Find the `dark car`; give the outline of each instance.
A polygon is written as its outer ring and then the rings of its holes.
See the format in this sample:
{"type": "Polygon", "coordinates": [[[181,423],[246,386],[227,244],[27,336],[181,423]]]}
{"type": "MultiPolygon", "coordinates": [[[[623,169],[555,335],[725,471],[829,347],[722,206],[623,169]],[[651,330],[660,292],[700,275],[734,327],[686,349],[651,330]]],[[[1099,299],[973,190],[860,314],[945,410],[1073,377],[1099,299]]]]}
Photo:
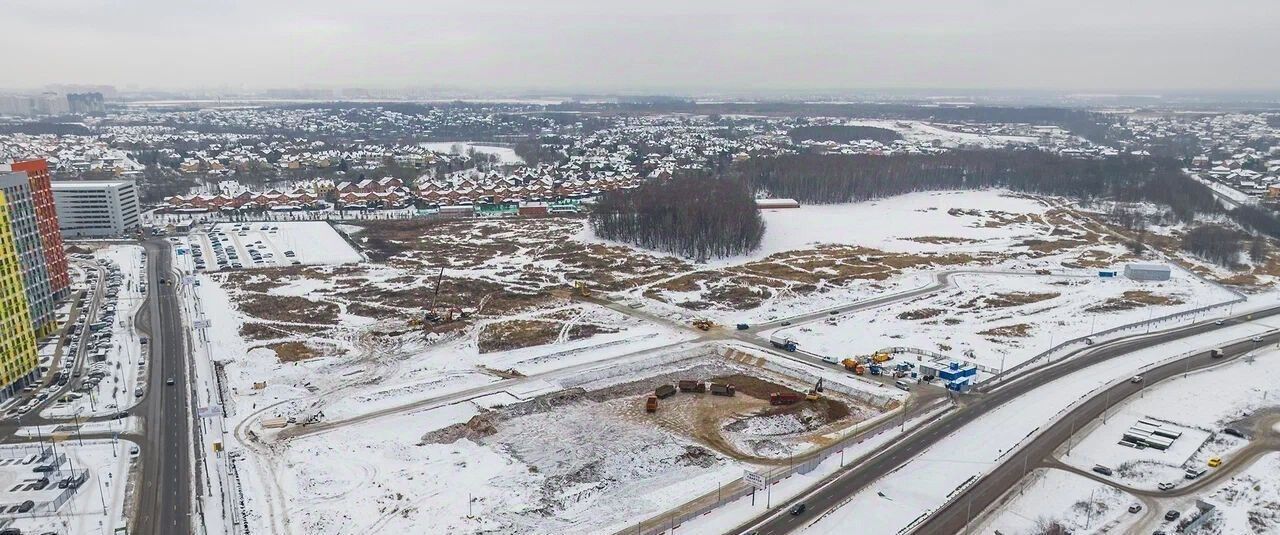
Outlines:
{"type": "Polygon", "coordinates": [[[169,378],[166,380],[166,384],[169,385],[173,385],[175,384],[175,380],[173,378],[169,378]]]}
{"type": "Polygon", "coordinates": [[[35,507],[35,502],[31,500],[27,500],[23,502],[18,506],[18,512],[25,513],[30,511],[35,507]]]}
{"type": "Polygon", "coordinates": [[[806,504],[800,503],[790,508],[790,514],[793,516],[797,516],[805,512],[807,508],[806,504]]]}
{"type": "Polygon", "coordinates": [[[1225,428],[1222,433],[1229,435],[1239,438],[1246,438],[1244,434],[1241,430],[1234,428],[1225,428]]]}
{"type": "Polygon", "coordinates": [[[42,473],[51,472],[56,468],[52,465],[39,465],[33,468],[33,472],[42,473]]]}
{"type": "Polygon", "coordinates": [[[13,528],[11,527],[9,528],[0,529],[0,535],[22,535],[21,529],[17,528],[13,528]]]}
{"type": "Polygon", "coordinates": [[[1170,510],[1164,515],[1164,519],[1168,521],[1176,520],[1180,516],[1180,512],[1176,510],[1170,510]]]}

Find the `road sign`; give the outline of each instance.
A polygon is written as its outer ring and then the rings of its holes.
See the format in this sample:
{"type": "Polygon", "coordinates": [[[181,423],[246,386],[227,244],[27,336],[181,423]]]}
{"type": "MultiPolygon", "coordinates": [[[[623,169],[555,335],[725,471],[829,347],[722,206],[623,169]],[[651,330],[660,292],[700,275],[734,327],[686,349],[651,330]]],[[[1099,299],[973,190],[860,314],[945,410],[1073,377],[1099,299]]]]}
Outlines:
{"type": "Polygon", "coordinates": [[[211,327],[211,321],[207,319],[199,319],[193,321],[193,327],[197,329],[203,329],[211,327]]]}
{"type": "Polygon", "coordinates": [[[762,490],[766,487],[765,478],[763,474],[756,471],[744,470],[744,474],[743,477],[744,481],[758,490],[762,490]]]}

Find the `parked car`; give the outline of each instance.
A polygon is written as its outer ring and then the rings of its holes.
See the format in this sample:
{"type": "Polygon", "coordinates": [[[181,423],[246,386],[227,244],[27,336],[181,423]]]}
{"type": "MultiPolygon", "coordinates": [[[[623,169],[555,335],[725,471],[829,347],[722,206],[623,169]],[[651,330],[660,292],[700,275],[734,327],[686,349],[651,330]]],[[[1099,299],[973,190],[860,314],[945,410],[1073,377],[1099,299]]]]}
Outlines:
{"type": "Polygon", "coordinates": [[[1108,467],[1101,465],[1095,465],[1092,469],[1094,472],[1102,475],[1109,476],[1113,475],[1113,471],[1108,467]]]}
{"type": "Polygon", "coordinates": [[[1167,521],[1171,521],[1175,520],[1180,516],[1180,512],[1176,510],[1170,510],[1165,513],[1164,518],[1167,521]]]}
{"type": "Polygon", "coordinates": [[[1142,509],[1142,505],[1138,503],[1134,503],[1129,506],[1128,511],[1128,512],[1133,513],[1137,513],[1141,511],[1142,509]]]}
{"type": "Polygon", "coordinates": [[[1223,462],[1221,458],[1217,456],[1215,456],[1208,459],[1207,464],[1210,467],[1215,468],[1221,466],[1223,462]]]}
{"type": "Polygon", "coordinates": [[[18,505],[18,512],[22,513],[26,513],[31,511],[35,507],[35,502],[31,500],[27,500],[18,505]]]}
{"type": "Polygon", "coordinates": [[[1225,434],[1239,438],[1247,438],[1242,431],[1238,429],[1228,427],[1230,428],[1224,428],[1222,432],[1225,434]]]}

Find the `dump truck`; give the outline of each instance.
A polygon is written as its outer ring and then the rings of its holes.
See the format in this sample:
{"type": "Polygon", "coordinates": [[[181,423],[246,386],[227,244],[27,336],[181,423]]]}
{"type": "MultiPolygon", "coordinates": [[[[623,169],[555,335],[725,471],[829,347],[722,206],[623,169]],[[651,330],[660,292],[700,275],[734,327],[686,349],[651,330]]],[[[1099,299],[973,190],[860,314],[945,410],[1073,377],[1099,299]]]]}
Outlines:
{"type": "Polygon", "coordinates": [[[701,381],[687,380],[681,380],[677,382],[680,392],[697,393],[704,393],[706,390],[706,383],[701,381]]]}
{"type": "Polygon", "coordinates": [[[733,384],[728,384],[712,383],[711,388],[711,393],[715,395],[732,397],[736,394],[736,390],[733,384]]]}
{"type": "Polygon", "coordinates": [[[873,354],[871,358],[871,362],[880,363],[887,362],[893,358],[891,354],[883,352],[878,352],[873,354]]]}
{"type": "Polygon", "coordinates": [[[773,347],[789,351],[796,351],[798,344],[793,340],[786,336],[775,334],[770,336],[770,342],[773,347]]]}
{"type": "Polygon", "coordinates": [[[847,370],[857,375],[863,375],[865,372],[865,366],[857,360],[853,358],[846,358],[841,363],[847,370]]]}
{"type": "Polygon", "coordinates": [[[770,405],[788,405],[796,403],[802,399],[801,395],[797,393],[781,392],[775,392],[770,394],[770,405]]]}
{"type": "Polygon", "coordinates": [[[646,413],[652,413],[656,412],[658,404],[658,397],[654,396],[648,396],[646,400],[645,409],[646,413]]]}
{"type": "Polygon", "coordinates": [[[882,375],[883,369],[881,366],[873,364],[868,368],[871,375],[876,376],[882,375]]]}
{"type": "Polygon", "coordinates": [[[675,395],[677,393],[677,389],[673,386],[669,384],[665,384],[660,386],[655,389],[655,396],[661,399],[665,399],[675,395]]]}

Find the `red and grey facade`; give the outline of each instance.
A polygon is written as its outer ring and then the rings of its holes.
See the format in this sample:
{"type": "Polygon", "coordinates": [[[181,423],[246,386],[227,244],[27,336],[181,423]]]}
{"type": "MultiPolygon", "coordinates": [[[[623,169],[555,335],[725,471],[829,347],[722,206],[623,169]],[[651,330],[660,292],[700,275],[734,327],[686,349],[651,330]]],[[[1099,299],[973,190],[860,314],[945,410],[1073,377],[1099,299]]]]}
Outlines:
{"type": "Polygon", "coordinates": [[[12,163],[9,167],[15,172],[25,172],[30,182],[30,189],[35,211],[35,220],[47,268],[48,278],[54,299],[64,298],[69,293],[70,281],[68,270],[68,262],[65,252],[52,192],[51,179],[46,161],[42,159],[12,163]]]}

